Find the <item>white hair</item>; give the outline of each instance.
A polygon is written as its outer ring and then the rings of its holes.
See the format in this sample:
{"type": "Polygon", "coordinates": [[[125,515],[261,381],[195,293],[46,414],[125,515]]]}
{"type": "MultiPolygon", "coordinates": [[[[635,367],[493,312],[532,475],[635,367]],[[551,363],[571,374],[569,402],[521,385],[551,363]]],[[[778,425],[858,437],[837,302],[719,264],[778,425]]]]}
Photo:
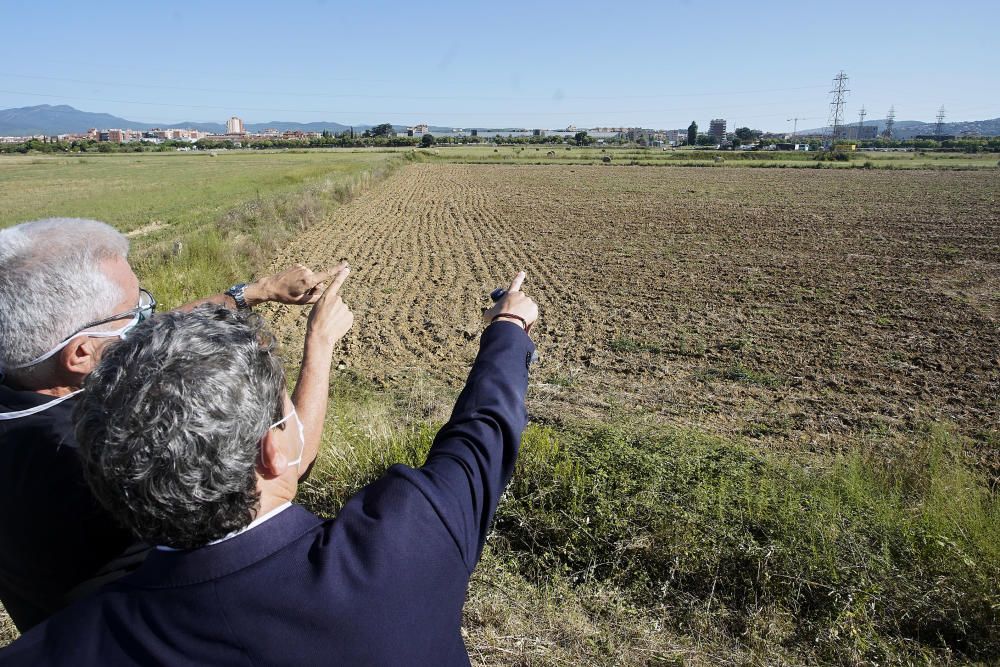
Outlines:
{"type": "Polygon", "coordinates": [[[44,372],[47,363],[21,369],[16,368],[41,355],[90,322],[109,316],[124,296],[120,287],[110,279],[101,265],[103,261],[128,257],[129,241],[112,227],[99,221],[73,218],[50,218],[20,224],[0,231],[0,371],[24,384],[29,376],[44,372]]]}

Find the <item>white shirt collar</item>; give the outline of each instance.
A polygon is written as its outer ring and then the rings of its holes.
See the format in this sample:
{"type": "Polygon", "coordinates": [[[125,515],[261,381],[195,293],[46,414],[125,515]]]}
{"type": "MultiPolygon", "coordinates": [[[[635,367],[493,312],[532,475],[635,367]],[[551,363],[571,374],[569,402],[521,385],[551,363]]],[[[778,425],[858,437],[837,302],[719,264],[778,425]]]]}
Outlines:
{"type": "MultiPolygon", "coordinates": [[[[203,546],[212,546],[224,542],[244,533],[249,531],[281,513],[282,512],[292,506],[291,500],[273,509],[266,514],[257,518],[242,529],[233,532],[221,538],[208,543],[203,546]]],[[[183,550],[163,545],[157,545],[155,548],[160,551],[166,551],[170,552],[183,550]]]]}

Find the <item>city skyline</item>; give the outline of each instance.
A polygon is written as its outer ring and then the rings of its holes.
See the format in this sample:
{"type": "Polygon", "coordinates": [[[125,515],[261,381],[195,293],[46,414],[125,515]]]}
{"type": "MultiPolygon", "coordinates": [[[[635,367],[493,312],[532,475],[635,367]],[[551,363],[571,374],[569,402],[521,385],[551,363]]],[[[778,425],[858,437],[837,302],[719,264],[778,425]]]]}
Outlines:
{"type": "Polygon", "coordinates": [[[0,72],[0,109],[58,103],[154,123],[218,122],[236,114],[252,125],[271,121],[416,124],[461,127],[684,127],[692,120],[727,119],[730,127],[747,126],[776,131],[792,130],[791,118],[798,118],[799,128],[825,126],[831,78],[842,68],[852,78],[845,114],[850,120],[864,104],[871,119],[882,118],[893,104],[900,118],[930,122],[943,104],[951,121],[1000,116],[1000,91],[992,85],[1000,60],[990,32],[1000,9],[989,2],[959,2],[949,6],[949,21],[926,21],[926,14],[940,10],[932,2],[908,2],[905,8],[842,3],[843,9],[858,16],[847,29],[829,25],[825,10],[788,3],[767,4],[767,21],[738,3],[717,2],[718,16],[734,17],[716,27],[694,3],[671,5],[633,3],[611,9],[593,3],[553,5],[540,14],[535,6],[512,4],[503,8],[439,2],[428,15],[413,15],[400,3],[372,3],[347,11],[324,1],[286,4],[279,16],[264,3],[243,2],[237,26],[229,10],[183,2],[135,6],[116,2],[98,3],[97,13],[115,13],[138,29],[116,31],[114,40],[95,40],[75,22],[50,20],[62,3],[3,8],[6,25],[43,24],[50,33],[45,52],[30,48],[31,31],[11,31],[0,48],[7,64],[0,72]],[[747,39],[771,46],[754,50],[747,39]]]}

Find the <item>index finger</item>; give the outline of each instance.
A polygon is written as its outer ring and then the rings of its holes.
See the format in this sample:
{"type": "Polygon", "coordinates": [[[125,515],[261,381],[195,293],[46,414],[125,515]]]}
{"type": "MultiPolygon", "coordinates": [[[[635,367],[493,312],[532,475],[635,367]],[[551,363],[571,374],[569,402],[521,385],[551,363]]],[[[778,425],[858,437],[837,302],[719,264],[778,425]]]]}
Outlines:
{"type": "Polygon", "coordinates": [[[344,269],[348,267],[347,260],[341,262],[334,268],[327,271],[314,272],[310,275],[308,280],[311,284],[310,287],[326,282],[335,276],[344,269]]]}
{"type": "Polygon", "coordinates": [[[327,294],[336,295],[340,288],[346,280],[350,272],[350,268],[345,265],[335,276],[331,284],[324,293],[325,296],[327,294]]]}
{"type": "Polygon", "coordinates": [[[526,274],[523,270],[516,275],[511,284],[507,292],[515,292],[520,291],[522,285],[525,279],[526,274]]]}

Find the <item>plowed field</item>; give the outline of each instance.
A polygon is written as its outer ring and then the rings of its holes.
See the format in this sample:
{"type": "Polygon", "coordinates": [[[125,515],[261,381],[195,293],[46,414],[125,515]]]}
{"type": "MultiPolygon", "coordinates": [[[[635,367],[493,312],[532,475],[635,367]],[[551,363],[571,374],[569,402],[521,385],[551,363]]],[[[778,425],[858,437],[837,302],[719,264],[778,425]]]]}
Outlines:
{"type": "MultiPolygon", "coordinates": [[[[539,302],[543,314],[536,337],[541,360],[533,374],[528,406],[537,418],[555,420],[625,412],[793,450],[832,450],[873,442],[905,445],[914,429],[931,420],[945,420],[976,441],[979,461],[997,471],[1000,457],[1000,178],[996,172],[864,171],[417,164],[406,168],[306,232],[275,262],[327,266],[347,257],[355,270],[343,294],[357,316],[341,362],[363,376],[390,385],[428,379],[450,387],[459,385],[476,350],[485,295],[522,267],[529,273],[525,288],[539,302]]],[[[301,311],[271,311],[290,345],[302,332],[301,311]]]]}

